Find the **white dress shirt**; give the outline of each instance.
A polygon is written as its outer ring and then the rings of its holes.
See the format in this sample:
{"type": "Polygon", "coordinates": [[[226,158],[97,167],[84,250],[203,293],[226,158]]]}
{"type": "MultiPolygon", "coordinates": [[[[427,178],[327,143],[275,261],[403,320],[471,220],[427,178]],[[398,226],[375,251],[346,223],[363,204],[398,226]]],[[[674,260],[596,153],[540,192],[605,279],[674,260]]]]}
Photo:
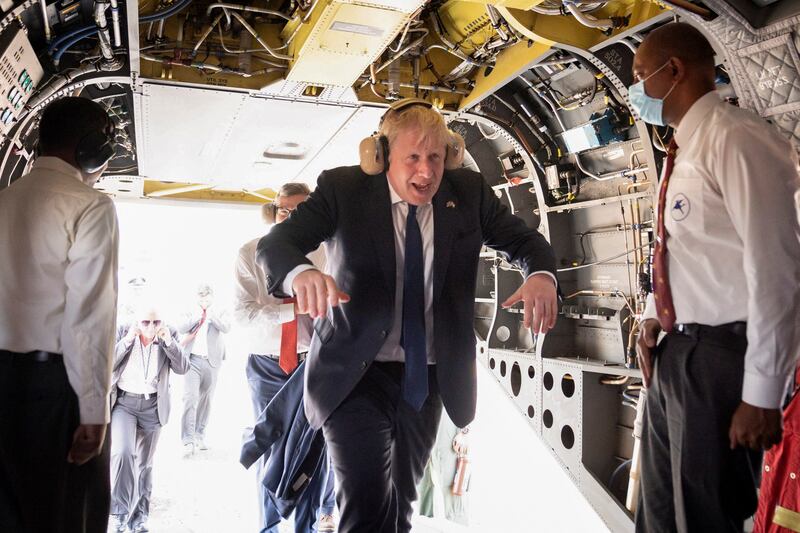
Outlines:
{"type": "MultiPolygon", "coordinates": [[[[794,194],[798,189],[797,159],[791,144],[756,115],[723,102],[713,91],[699,99],[683,117],[675,133],[678,151],[668,187],[665,214],[669,279],[677,323],[697,323],[713,326],[738,321],[747,321],[747,347],[742,397],[745,402],[761,408],[778,408],[797,352],[794,335],[800,290],[800,246],[794,194]]],[[[643,318],[656,318],[654,299],[650,294],[643,318]]]]}
{"type": "MultiPolygon", "coordinates": [[[[248,353],[266,355],[279,355],[282,324],[294,319],[294,304],[284,304],[282,300],[269,295],[266,286],[266,276],[261,268],[256,262],[257,245],[260,237],[245,244],[240,250],[235,267],[235,293],[233,309],[235,320],[245,333],[248,340],[248,353]]],[[[308,351],[312,332],[311,321],[307,316],[301,316],[298,325],[298,352],[308,351]]],[[[324,268],[326,258],[321,247],[307,256],[320,269],[324,268]]]]}
{"type": "Polygon", "coordinates": [[[0,192],[0,341],[0,348],[16,352],[43,351],[62,353],[70,385],[78,397],[81,424],[100,424],[109,422],[109,396],[114,344],[117,300],[118,228],[115,208],[110,198],[83,183],[79,171],[58,158],[39,157],[30,172],[0,192]]]}
{"type": "Polygon", "coordinates": [[[133,344],[131,353],[117,383],[118,388],[129,393],[140,394],[154,394],[157,392],[159,347],[154,341],[144,347],[138,335],[133,344]]]}
{"type": "Polygon", "coordinates": [[[198,329],[196,336],[192,345],[191,353],[201,357],[208,358],[208,336],[209,320],[207,318],[198,329]]]}

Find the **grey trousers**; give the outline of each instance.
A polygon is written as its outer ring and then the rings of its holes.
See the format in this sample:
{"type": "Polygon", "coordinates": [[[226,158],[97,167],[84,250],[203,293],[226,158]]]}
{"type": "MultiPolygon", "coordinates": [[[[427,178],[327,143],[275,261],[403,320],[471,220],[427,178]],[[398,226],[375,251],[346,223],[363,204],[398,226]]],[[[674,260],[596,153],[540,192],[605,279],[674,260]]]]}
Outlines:
{"type": "Polygon", "coordinates": [[[210,413],[210,404],[217,381],[218,369],[211,366],[208,359],[192,354],[190,358],[190,368],[185,377],[185,387],[183,401],[183,411],[181,423],[182,444],[193,443],[196,439],[204,437],[210,413]]]}
{"type": "Polygon", "coordinates": [[[760,453],[740,448],[730,451],[728,433],[733,414],[741,401],[746,339],[730,334],[712,332],[707,335],[689,336],[678,333],[669,333],[656,348],[653,379],[647,394],[642,442],[641,498],[636,517],[636,532],[643,533],[743,532],[745,518],[753,514],[756,507],[756,473],[761,468],[760,453]]]}
{"type": "Polygon", "coordinates": [[[161,428],[158,418],[156,396],[146,399],[128,395],[123,395],[118,398],[112,411],[111,434],[111,503],[110,515],[129,515],[129,523],[132,528],[147,521],[149,514],[152,486],[152,470],[154,454],[161,428]]]}

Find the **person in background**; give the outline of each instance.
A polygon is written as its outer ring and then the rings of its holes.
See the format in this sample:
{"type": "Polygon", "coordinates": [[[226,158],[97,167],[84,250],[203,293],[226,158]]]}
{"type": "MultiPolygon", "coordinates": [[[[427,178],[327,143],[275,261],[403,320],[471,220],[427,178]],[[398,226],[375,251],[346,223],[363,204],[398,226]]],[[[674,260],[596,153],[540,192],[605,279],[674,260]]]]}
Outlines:
{"type": "Polygon", "coordinates": [[[643,314],[636,351],[647,391],[641,449],[641,501],[636,514],[637,532],[742,532],[745,519],[756,511],[756,485],[762,452],[781,440],[781,404],[796,355],[795,323],[800,302],[800,245],[794,196],[798,188],[797,158],[791,144],[759,116],[721,101],[715,90],[715,52],[701,32],[687,23],[670,23],[650,32],[638,49],[633,64],[634,83],[629,90],[631,104],[644,121],[659,125],[668,124],[676,129],[669,146],[657,198],[656,228],[657,240],[653,256],[653,289],[643,314]],[[667,333],[657,345],[660,332],[667,333]]]}
{"type": "Polygon", "coordinates": [[[201,284],[197,291],[197,308],[186,316],[178,328],[178,332],[186,335],[181,341],[190,355],[190,368],[186,375],[183,402],[183,412],[181,422],[181,435],[184,448],[183,458],[189,458],[195,453],[195,449],[204,450],[208,449],[205,437],[213,394],[216,386],[219,369],[225,357],[225,346],[222,334],[229,332],[230,324],[227,314],[224,310],[220,312],[213,304],[214,290],[207,284],[201,284]]]}
{"type": "MultiPolygon", "coordinates": [[[[257,238],[242,246],[236,261],[234,318],[249,340],[249,353],[246,371],[256,419],[288,380],[298,364],[304,360],[310,343],[312,331],[311,322],[307,316],[297,314],[295,304],[269,295],[266,288],[266,278],[263,271],[256,263],[257,238]]],[[[319,518],[295,511],[295,529],[300,533],[312,530],[316,521],[316,531],[331,532],[336,530],[334,519],[333,469],[328,473],[328,483],[322,492],[307,491],[303,498],[317,499],[321,505],[302,505],[297,508],[307,510],[320,507],[319,518]]],[[[280,188],[274,202],[262,206],[262,218],[267,225],[282,224],[309,194],[309,188],[303,183],[287,183],[280,188]]],[[[264,525],[281,519],[261,481],[269,455],[264,455],[258,463],[257,474],[260,518],[262,531],[269,533],[277,532],[277,526],[267,529],[264,525]]],[[[324,267],[325,257],[321,248],[309,254],[309,260],[320,268],[324,267]]]]}
{"type": "Polygon", "coordinates": [[[135,322],[118,330],[113,369],[111,432],[111,530],[122,533],[129,529],[135,533],[146,532],[151,500],[153,459],[161,429],[168,421],[170,411],[169,378],[171,373],[184,374],[190,369],[189,355],[163,321],[157,309],[145,307],[139,311],[135,322]]]}
{"type": "Polygon", "coordinates": [[[109,497],[107,427],[117,299],[118,227],[116,211],[111,198],[92,188],[114,153],[114,125],[103,106],[85,98],[67,97],[55,100],[46,107],[39,123],[38,154],[30,172],[0,192],[0,409],[0,532],[71,533],[106,531],[109,497]]]}
{"type": "Polygon", "coordinates": [[[448,520],[465,526],[469,526],[467,483],[466,479],[459,488],[454,486],[458,470],[459,459],[468,459],[469,449],[469,427],[459,429],[447,416],[443,416],[440,423],[435,444],[418,488],[419,496],[419,509],[420,515],[433,518],[437,500],[440,495],[444,506],[444,516],[448,520]]]}

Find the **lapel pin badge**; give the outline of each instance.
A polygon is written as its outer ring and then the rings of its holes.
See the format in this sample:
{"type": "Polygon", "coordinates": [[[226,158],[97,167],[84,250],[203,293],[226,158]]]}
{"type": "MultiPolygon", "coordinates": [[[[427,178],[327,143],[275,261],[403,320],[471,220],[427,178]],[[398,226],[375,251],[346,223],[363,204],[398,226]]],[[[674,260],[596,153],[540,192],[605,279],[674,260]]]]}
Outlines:
{"type": "Polygon", "coordinates": [[[453,201],[447,201],[446,203],[446,207],[449,208],[455,208],[456,206],[455,202],[453,201]]]}

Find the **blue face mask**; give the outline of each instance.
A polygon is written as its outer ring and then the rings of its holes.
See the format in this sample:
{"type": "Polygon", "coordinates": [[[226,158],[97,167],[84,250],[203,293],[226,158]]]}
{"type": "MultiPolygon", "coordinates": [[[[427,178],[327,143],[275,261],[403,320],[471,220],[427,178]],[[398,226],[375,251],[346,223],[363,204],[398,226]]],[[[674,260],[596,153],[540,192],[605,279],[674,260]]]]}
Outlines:
{"type": "Polygon", "coordinates": [[[642,120],[653,125],[662,126],[666,125],[663,116],[663,105],[665,100],[671,93],[677,82],[673,84],[670,89],[664,97],[660,99],[651,97],[646,94],[645,87],[645,81],[666,67],[669,63],[669,60],[658,69],[642,80],[634,84],[629,87],[629,98],[634,111],[639,115],[642,120]]]}

